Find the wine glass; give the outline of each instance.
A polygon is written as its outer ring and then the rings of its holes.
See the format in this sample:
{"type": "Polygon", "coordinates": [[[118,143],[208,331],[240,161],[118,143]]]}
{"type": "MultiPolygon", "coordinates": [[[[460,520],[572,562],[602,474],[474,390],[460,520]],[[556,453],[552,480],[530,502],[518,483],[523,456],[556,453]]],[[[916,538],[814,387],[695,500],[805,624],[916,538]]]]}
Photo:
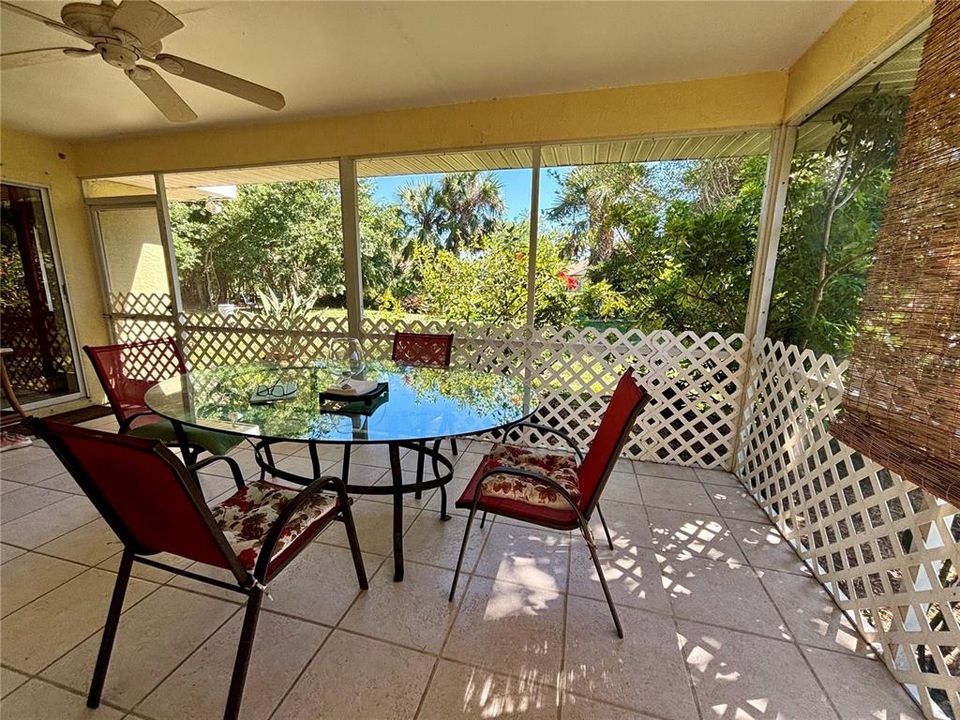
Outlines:
{"type": "Polygon", "coordinates": [[[328,345],[326,363],[327,368],[330,372],[339,377],[338,385],[342,388],[350,387],[350,379],[364,372],[365,364],[361,345],[359,339],[347,337],[338,337],[332,339],[328,345]]]}

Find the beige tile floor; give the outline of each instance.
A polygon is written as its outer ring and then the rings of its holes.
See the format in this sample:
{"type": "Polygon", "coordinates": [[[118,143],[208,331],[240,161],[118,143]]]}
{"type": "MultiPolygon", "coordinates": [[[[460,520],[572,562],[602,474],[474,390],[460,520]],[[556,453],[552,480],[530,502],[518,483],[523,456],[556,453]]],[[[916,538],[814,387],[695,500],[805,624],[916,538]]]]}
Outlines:
{"type": "MultiPolygon", "coordinates": [[[[727,473],[621,461],[602,503],[617,547],[602,552],[605,568],[627,635],[617,639],[582,538],[499,519],[474,530],[455,603],[446,601],[465,518],[461,513],[442,524],[437,493],[408,499],[405,520],[406,581],[392,583],[390,499],[367,495],[354,505],[371,590],[358,592],[344,534],[338,525],[328,530],[272,585],[259,629],[242,712],[244,718],[445,719],[462,718],[744,720],[755,719],[908,720],[921,714],[759,511],[727,473]]],[[[36,446],[1,455],[0,714],[5,720],[78,718],[170,720],[218,718],[222,711],[242,613],[238,597],[156,569],[136,566],[100,710],[88,711],[83,699],[115,575],[120,545],[48,449],[36,446]]],[[[371,448],[355,450],[352,472],[369,482],[387,482],[386,454],[371,448]]],[[[451,492],[461,489],[483,451],[483,444],[463,441],[451,492]]],[[[202,479],[208,500],[230,492],[231,481],[212,468],[202,479]]],[[[304,461],[302,448],[287,444],[285,466],[296,467],[304,461]]],[[[252,452],[234,451],[246,472],[254,472],[252,452]]],[[[330,472],[336,472],[340,450],[324,453],[330,472]]],[[[111,420],[91,423],[110,430],[111,420]]]]}

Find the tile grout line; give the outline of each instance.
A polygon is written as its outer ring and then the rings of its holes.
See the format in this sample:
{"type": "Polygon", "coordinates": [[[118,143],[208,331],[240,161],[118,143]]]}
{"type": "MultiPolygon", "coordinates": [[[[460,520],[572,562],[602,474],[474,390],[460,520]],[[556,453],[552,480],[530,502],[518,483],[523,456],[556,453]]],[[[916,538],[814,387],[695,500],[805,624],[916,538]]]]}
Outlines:
{"type": "MultiPolygon", "coordinates": [[[[797,638],[797,634],[790,630],[785,616],[762,580],[762,576],[744,551],[734,532],[730,531],[735,544],[745,558],[747,566],[764,592],[765,596],[773,607],[780,619],[784,632],[788,633],[790,637],[789,641],[800,655],[803,662],[826,699],[829,706],[834,713],[838,720],[842,720],[842,716],[833,699],[817,674],[797,638]]],[[[751,500],[756,503],[755,499],[751,496],[751,500]]]]}
{"type": "MultiPolygon", "coordinates": [[[[842,716],[829,693],[814,669],[809,659],[797,639],[796,633],[791,632],[784,615],[759,576],[756,577],[757,581],[760,585],[769,601],[773,606],[781,620],[785,632],[788,632],[791,638],[789,642],[794,646],[823,694],[838,720],[842,720],[842,716]]],[[[757,575],[756,570],[751,564],[749,567],[755,576],[757,575]]]]}
{"type": "MultiPolygon", "coordinates": [[[[104,623],[97,628],[91,633],[59,655],[53,660],[42,667],[35,673],[31,673],[18,668],[12,665],[4,665],[4,667],[8,667],[13,670],[36,680],[69,690],[85,698],[87,693],[69,687],[51,679],[46,678],[42,674],[65,657],[91,638],[100,634],[105,626],[105,617],[104,623]]],[[[158,591],[162,586],[155,583],[149,583],[156,586],[156,587],[128,607],[124,608],[121,613],[121,616],[141,603],[158,591]]],[[[130,709],[122,707],[113,703],[106,701],[102,701],[102,703],[120,710],[125,713],[129,713],[130,709]]],[[[21,689],[25,683],[13,691],[12,690],[11,695],[21,689]]],[[[86,573],[81,573],[74,578],[79,577],[86,573]]],[[[91,571],[98,568],[90,568],[91,571]]]]}
{"type": "Polygon", "coordinates": [[[146,700],[168,679],[173,675],[208,642],[235,617],[240,613],[245,610],[245,604],[230,612],[226,619],[222,622],[211,632],[207,635],[181,660],[147,692],[134,704],[130,710],[131,713],[136,712],[138,707],[146,700]]]}
{"type": "MultiPolygon", "coordinates": [[[[697,692],[696,685],[690,665],[686,660],[682,652],[678,647],[681,657],[681,661],[684,667],[685,674],[687,678],[687,683],[695,705],[700,720],[709,720],[705,715],[697,692]]],[[[678,638],[681,636],[678,619],[675,615],[671,617],[675,633],[678,638]]]]}
{"type": "MultiPolygon", "coordinates": [[[[490,537],[489,531],[482,540],[481,548],[476,560],[472,565],[470,570],[465,571],[463,574],[467,576],[464,591],[453,618],[448,626],[446,634],[440,650],[434,655],[435,659],[433,668],[425,686],[416,714],[419,714],[426,697],[427,693],[432,685],[439,661],[442,657],[442,653],[449,639],[458,618],[468,591],[472,587],[474,579],[481,576],[475,576],[474,571],[479,565],[481,555],[486,547],[490,537]]],[[[116,571],[101,567],[99,565],[89,565],[84,562],[63,558],[42,552],[39,548],[60,538],[69,533],[87,526],[98,520],[94,519],[60,535],[44,543],[36,549],[23,548],[8,542],[11,547],[24,550],[25,554],[34,553],[40,556],[64,561],[85,568],[77,575],[67,580],[48,591],[33,599],[22,608],[21,607],[9,614],[12,615],[27,607],[40,598],[86,573],[86,570],[99,570],[116,575],[116,571]]],[[[728,628],[710,623],[703,623],[697,620],[687,620],[690,622],[731,630],[738,633],[743,633],[749,635],[754,635],[766,639],[773,639],[791,643],[800,651],[810,671],[836,714],[837,710],[830,695],[823,686],[809,661],[803,651],[804,648],[813,648],[815,647],[801,644],[794,634],[791,640],[784,640],[781,638],[774,638],[756,633],[735,628],[728,628]]],[[[316,657],[334,630],[339,629],[349,633],[367,637],[361,633],[354,633],[341,627],[340,624],[354,606],[361,594],[359,592],[354,598],[350,605],[324,639],[308,661],[305,664],[291,686],[285,693],[270,715],[273,716],[286,699],[290,692],[300,680],[303,674],[316,657]]],[[[567,570],[567,575],[564,593],[564,611],[561,654],[561,674],[564,667],[565,659],[564,655],[566,643],[567,625],[567,619],[569,599],[573,594],[570,591],[571,586],[570,577],[570,572],[572,568],[572,547],[568,547],[567,570]]],[[[214,635],[239,612],[242,608],[238,608],[215,630],[206,638],[202,641],[169,673],[133,707],[137,707],[144,699],[148,697],[187,661],[214,635]]],[[[76,647],[102,631],[102,627],[76,645],[68,650],[62,655],[35,674],[26,673],[11,666],[13,670],[24,675],[30,679],[35,679],[41,682],[49,684],[53,686],[60,687],[60,685],[55,681],[42,677],[39,673],[46,671],[52,665],[58,662],[66,655],[73,651],[76,647]]],[[[134,578],[156,586],[142,598],[132,605],[124,610],[124,614],[133,607],[152,595],[162,587],[169,587],[187,592],[195,592],[188,588],[182,588],[168,584],[177,578],[175,576],[162,583],[157,583],[154,581],[141,578],[134,578]]],[[[758,570],[768,570],[755,565],[743,551],[742,544],[736,539],[736,533],[732,533],[734,541],[734,545],[739,549],[744,556],[746,565],[750,567],[754,575],[758,575],[758,570]]],[[[719,513],[719,508],[717,508],[718,513],[718,517],[713,519],[719,519],[725,524],[732,519],[741,522],[751,523],[758,526],[773,526],[779,534],[779,529],[771,523],[761,523],[751,520],[741,520],[737,518],[729,518],[719,513]]],[[[416,512],[407,527],[402,534],[406,536],[415,523],[428,509],[425,504],[415,508],[416,512]]],[[[863,657],[856,654],[830,648],[814,648],[821,650],[839,655],[859,658],[863,657]]],[[[786,625],[783,614],[764,585],[764,590],[766,595],[777,611],[785,628],[786,625]]],[[[562,688],[560,682],[557,683],[558,692],[561,696],[561,701],[558,701],[558,716],[562,715],[562,697],[567,691],[562,688]]],[[[710,495],[709,486],[714,486],[718,488],[724,487],[729,491],[732,486],[726,486],[713,483],[705,483],[698,478],[699,483],[704,486],[710,495]]],[[[374,553],[368,553],[381,558],[380,563],[374,573],[378,572],[389,559],[390,556],[384,556],[374,553]]],[[[446,660],[459,665],[485,670],[482,666],[474,665],[455,660],[446,660]]],[[[428,562],[423,562],[415,561],[414,564],[419,564],[449,571],[451,569],[440,566],[435,566],[428,562]]],[[[389,643],[397,646],[406,648],[416,652],[429,655],[430,654],[416,648],[410,648],[400,643],[389,643]]],[[[305,622],[314,622],[295,615],[277,612],[277,614],[284,615],[305,622]]],[[[105,701],[105,705],[117,708],[124,712],[133,712],[105,701]]],[[[499,670],[494,670],[490,669],[489,671],[500,675],[511,676],[510,674],[499,670]]],[[[697,703],[698,711],[702,717],[703,710],[699,706],[699,701],[694,690],[694,698],[697,703]]],[[[684,618],[678,618],[671,613],[674,623],[675,628],[679,629],[677,621],[684,618]]],[[[59,500],[45,507],[50,507],[64,501],[69,498],[64,498],[63,500],[59,500]]],[[[64,689],[76,694],[81,694],[74,689],[65,687],[64,689]]],[[[650,612],[656,614],[663,614],[656,611],[644,609],[643,612],[650,612]]],[[[634,474],[639,488],[639,475],[635,472],[634,474]]],[[[602,702],[616,707],[618,705],[603,700],[602,702]]],[[[315,624],[328,628],[331,626],[316,622],[315,624]]],[[[380,642],[388,642],[375,637],[370,638],[380,642]]],[[[627,505],[634,505],[629,502],[617,501],[627,505]]],[[[105,562],[116,555],[115,554],[100,562],[105,562]]],[[[11,691],[11,695],[21,688],[17,687],[15,690],[11,691]]],[[[716,508],[716,504],[711,495],[711,500],[716,508]]],[[[690,679],[690,673],[688,667],[688,682],[690,679]]],[[[644,503],[641,503],[641,507],[646,507],[644,503]]],[[[45,508],[38,508],[37,512],[45,508]]],[[[578,597],[584,597],[586,596],[576,595],[578,597]]],[[[224,598],[216,598],[222,601],[224,598]]],[[[774,568],[770,571],[777,571],[774,568]]],[[[496,525],[495,521],[492,525],[496,525]]]]}
{"type": "MultiPolygon", "coordinates": [[[[311,657],[306,662],[269,715],[268,720],[272,719],[301,679],[329,639],[336,631],[347,632],[352,632],[344,628],[340,625],[362,596],[364,592],[369,592],[369,588],[367,591],[359,590],[356,592],[353,599],[348,606],[340,616],[336,624],[332,627],[311,657]]],[[[378,556],[383,558],[377,568],[372,574],[368,576],[368,586],[371,579],[380,572],[392,556],[392,552],[391,555],[383,556],[378,556]]],[[[420,507],[409,524],[406,529],[402,531],[401,537],[405,537],[423,511],[425,507],[420,507]]],[[[313,542],[319,542],[319,537],[323,535],[322,531],[313,542]]],[[[363,637],[367,637],[359,633],[352,633],[363,637]]],[[[331,547],[341,547],[331,545],[331,547]]]]}
{"type": "MultiPolygon", "coordinates": [[[[135,579],[150,583],[159,586],[151,592],[151,594],[161,587],[169,587],[173,589],[215,599],[224,602],[233,602],[210,592],[204,592],[202,588],[186,587],[171,584],[180,576],[174,574],[172,577],[161,583],[153,580],[132,576],[135,579]]],[[[761,638],[768,639],[779,640],[785,642],[792,642],[760,633],[754,631],[717,624],[705,621],[688,618],[679,618],[679,619],[721,629],[730,630],[761,638]]],[[[43,556],[68,562],[79,565],[87,569],[98,570],[116,575],[116,571],[108,568],[100,567],[100,564],[94,566],[45,554],[34,550],[29,551],[43,556]]],[[[291,618],[326,627],[331,627],[330,625],[292,614],[267,609],[267,611],[286,616],[291,618]]],[[[808,646],[804,645],[803,647],[810,647],[816,649],[820,649],[837,654],[847,656],[852,655],[859,658],[856,654],[830,648],[818,648],[815,646],[808,646]]],[[[571,593],[569,590],[569,573],[568,573],[566,594],[585,599],[592,600],[597,600],[597,598],[577,593],[571,593]]],[[[656,615],[667,615],[674,617],[672,613],[665,613],[658,610],[646,608],[635,608],[656,615]]],[[[477,559],[473,564],[471,569],[463,571],[467,574],[473,575],[476,568],[479,564],[480,554],[478,554],[477,559]]],[[[441,566],[435,566],[427,562],[414,561],[418,564],[449,571],[451,569],[441,566]]],[[[17,610],[10,613],[12,615],[18,612],[42,597],[48,593],[44,593],[17,610]]],[[[86,572],[82,571],[72,578],[65,581],[48,592],[51,592],[86,572]]],[[[381,559],[381,564],[391,556],[383,556],[376,553],[367,552],[368,555],[375,555],[381,559]]],[[[344,549],[342,546],[325,543],[318,539],[317,542],[324,544],[330,547],[336,547],[339,549],[344,549]]],[[[417,648],[413,648],[397,643],[402,647],[417,651],[417,648]]],[[[483,542],[483,547],[486,547],[486,542],[489,537],[489,532],[483,542]]],[[[496,580],[496,578],[489,578],[488,576],[478,575],[477,577],[496,580]]],[[[415,519],[419,517],[426,508],[417,513],[415,519]]],[[[116,556],[119,552],[106,559],[108,560],[116,556]]],[[[510,524],[509,527],[518,527],[520,526],[510,524]]],[[[374,639],[379,639],[372,636],[365,636],[374,639]]],[[[412,529],[413,522],[409,525],[412,529]]],[[[573,552],[571,546],[570,552],[573,552]]],[[[410,527],[405,533],[409,531],[410,527]]],[[[568,565],[570,561],[568,558],[568,565]]],[[[355,633],[362,635],[362,633],[355,633]]]]}
{"type": "MultiPolygon", "coordinates": [[[[453,616],[448,626],[442,642],[435,655],[434,663],[428,680],[421,694],[420,700],[412,720],[419,720],[425,701],[431,687],[441,659],[445,659],[443,654],[460,614],[462,608],[474,579],[472,572],[468,572],[459,601],[455,605],[453,616]]],[[[474,570],[479,563],[480,558],[492,534],[493,525],[481,538],[481,543],[476,560],[473,565],[474,570]]],[[[460,574],[464,574],[462,568],[460,574]]]]}
{"type": "MultiPolygon", "coordinates": [[[[0,619],[5,619],[14,615],[30,605],[86,573],[88,570],[101,569],[96,567],[43,554],[37,553],[40,556],[69,563],[84,568],[76,574],[70,577],[36,596],[23,605],[1,616],[0,619]]],[[[28,551],[17,557],[25,557],[32,552],[28,551]]]]}
{"type": "MultiPolygon", "coordinates": [[[[51,686],[77,696],[85,702],[87,697],[87,692],[78,690],[68,686],[58,681],[37,675],[30,675],[14,669],[17,672],[28,677],[22,684],[3,697],[4,701],[16,693],[20,692],[30,681],[36,681],[44,685],[51,686]]],[[[121,713],[121,718],[126,717],[132,711],[102,698],[100,705],[117,711],[121,713]]]]}
{"type": "MultiPolygon", "coordinates": [[[[271,720],[287,699],[289,695],[300,681],[307,670],[325,646],[327,642],[339,628],[340,624],[354,606],[365,591],[358,589],[350,603],[333,626],[322,625],[330,629],[317,648],[310,656],[269,714],[266,720],[271,720]]],[[[381,560],[372,574],[368,576],[368,583],[381,569],[390,556],[383,556],[377,555],[381,560]]],[[[323,534],[322,530],[313,541],[320,544],[319,539],[323,534]]],[[[291,614],[290,617],[300,620],[305,620],[291,614]]],[[[365,563],[363,572],[368,572],[365,563]]],[[[327,545],[330,547],[341,547],[339,546],[327,545]]]]}
{"type": "Polygon", "coordinates": [[[325,636],[317,648],[306,661],[289,686],[281,696],[276,705],[267,716],[267,720],[271,720],[275,715],[287,699],[289,695],[299,682],[310,666],[325,646],[327,642],[333,635],[335,628],[334,626],[325,636]]]}
{"type": "MultiPolygon", "coordinates": [[[[4,525],[13,523],[28,518],[36,513],[44,511],[72,499],[85,496],[53,489],[51,488],[38,488],[40,489],[64,495],[64,497],[30,511],[21,515],[1,521],[4,525]]],[[[14,495],[29,488],[35,488],[39,486],[28,485],[21,489],[15,490],[0,497],[4,497],[7,495],[14,495]]],[[[7,542],[7,545],[14,544],[7,542]]],[[[40,544],[45,544],[46,542],[40,544]]]]}
{"type": "MultiPolygon", "coordinates": [[[[836,608],[851,624],[857,636],[875,653],[876,657],[872,658],[862,656],[852,651],[846,651],[833,648],[820,647],[801,643],[796,637],[796,633],[790,632],[793,644],[795,644],[826,695],[833,705],[832,699],[820,681],[802,649],[806,648],[833,653],[841,656],[859,658],[879,662],[886,667],[886,663],[882,659],[881,654],[870,641],[866,640],[860,632],[858,625],[852,620],[846,610],[833,603],[836,608]]],[[[823,589],[822,583],[813,575],[802,573],[794,573],[773,568],[766,568],[754,565],[738,540],[735,533],[730,532],[734,542],[745,558],[748,565],[758,577],[758,581],[763,588],[768,598],[774,606],[784,623],[784,627],[789,631],[789,627],[777,604],[763,582],[762,577],[764,573],[779,572],[803,577],[817,583],[823,589]]],[[[783,534],[779,527],[772,520],[767,523],[753,523],[765,527],[772,528],[783,541],[785,545],[793,554],[798,564],[805,569],[809,570],[805,563],[783,534]]],[[[905,694],[919,707],[921,707],[909,692],[905,694]]],[[[758,506],[762,508],[753,496],[747,493],[758,506]]],[[[745,488],[741,487],[742,491],[747,492],[745,488]]],[[[751,521],[739,521],[743,522],[753,522],[751,521]]]]}

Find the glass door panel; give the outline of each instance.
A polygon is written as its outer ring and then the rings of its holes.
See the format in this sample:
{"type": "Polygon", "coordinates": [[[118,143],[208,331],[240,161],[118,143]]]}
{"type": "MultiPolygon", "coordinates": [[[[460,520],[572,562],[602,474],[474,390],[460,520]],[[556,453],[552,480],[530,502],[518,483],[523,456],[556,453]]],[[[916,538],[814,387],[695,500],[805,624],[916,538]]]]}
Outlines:
{"type": "Polygon", "coordinates": [[[21,404],[27,406],[75,396],[80,392],[75,349],[68,321],[68,311],[63,293],[51,229],[47,221],[44,190],[3,183],[0,187],[0,238],[2,245],[0,256],[0,342],[14,351],[5,360],[13,387],[21,404]]]}

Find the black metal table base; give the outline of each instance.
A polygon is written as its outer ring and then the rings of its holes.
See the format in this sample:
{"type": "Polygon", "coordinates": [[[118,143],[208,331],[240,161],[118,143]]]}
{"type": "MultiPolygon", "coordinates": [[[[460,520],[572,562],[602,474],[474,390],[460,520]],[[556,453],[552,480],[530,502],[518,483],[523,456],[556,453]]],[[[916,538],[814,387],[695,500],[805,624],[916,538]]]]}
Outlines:
{"type": "MultiPolygon", "coordinates": [[[[453,463],[439,452],[441,440],[437,439],[430,448],[426,443],[408,442],[388,442],[388,448],[392,481],[391,485],[369,485],[346,482],[346,489],[349,494],[393,495],[393,547],[395,568],[394,581],[401,582],[404,576],[403,549],[403,495],[411,493],[419,494],[423,491],[437,488],[441,490],[441,520],[446,521],[451,518],[447,513],[447,498],[445,485],[453,478],[453,463]],[[404,483],[400,458],[401,447],[419,453],[418,468],[422,468],[425,457],[431,457],[433,477],[426,480],[418,469],[416,482],[404,483]],[[445,472],[441,473],[441,466],[445,472]]],[[[287,481],[306,485],[321,475],[321,464],[317,449],[317,443],[308,443],[313,474],[310,478],[278,468],[274,462],[269,440],[259,440],[253,444],[255,455],[263,478],[267,474],[287,481]]],[[[344,451],[342,477],[348,481],[349,472],[351,444],[344,444],[344,451]]]]}

